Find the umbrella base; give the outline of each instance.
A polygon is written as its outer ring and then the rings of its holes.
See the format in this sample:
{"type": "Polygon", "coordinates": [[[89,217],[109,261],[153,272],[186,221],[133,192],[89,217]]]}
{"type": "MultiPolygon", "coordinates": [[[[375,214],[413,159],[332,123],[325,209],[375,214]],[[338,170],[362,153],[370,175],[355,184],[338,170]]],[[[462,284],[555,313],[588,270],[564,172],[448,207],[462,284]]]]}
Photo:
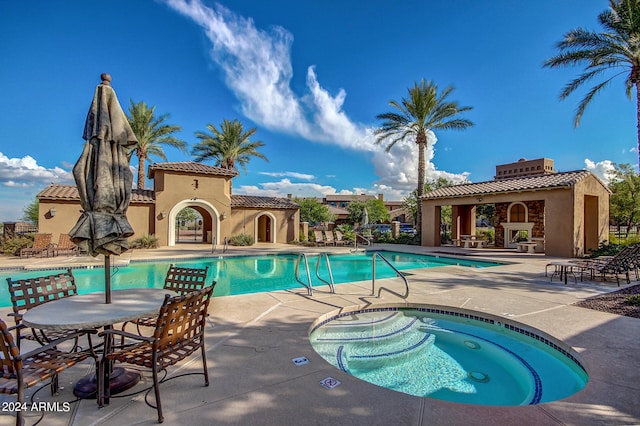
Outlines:
{"type": "MultiPolygon", "coordinates": [[[[110,394],[113,395],[120,393],[129,389],[136,385],[141,380],[141,376],[139,373],[125,370],[124,368],[118,367],[113,370],[110,377],[110,394]]],[[[74,386],[74,395],[81,399],[95,399],[97,392],[97,381],[95,375],[82,377],[74,386]]]]}

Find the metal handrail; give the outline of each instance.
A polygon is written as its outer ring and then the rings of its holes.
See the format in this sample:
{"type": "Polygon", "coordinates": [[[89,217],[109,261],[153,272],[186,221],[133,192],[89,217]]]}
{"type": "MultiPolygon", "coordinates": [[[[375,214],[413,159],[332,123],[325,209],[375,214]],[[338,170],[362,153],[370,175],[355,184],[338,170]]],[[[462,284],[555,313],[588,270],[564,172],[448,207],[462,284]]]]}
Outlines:
{"type": "Polygon", "coordinates": [[[312,283],[310,275],[309,266],[307,257],[305,253],[299,253],[296,262],[294,270],[294,275],[297,281],[307,288],[308,293],[309,297],[313,295],[313,290],[312,283]],[[307,278],[308,284],[305,284],[299,277],[299,268],[301,259],[304,259],[307,274],[307,278]]]}
{"type": "Polygon", "coordinates": [[[383,289],[386,291],[404,299],[406,299],[409,295],[409,288],[408,281],[404,275],[388,260],[379,252],[375,251],[372,257],[372,291],[371,295],[374,296],[375,294],[376,267],[376,259],[377,257],[383,260],[395,273],[399,277],[404,281],[406,289],[405,295],[401,295],[398,293],[385,287],[381,287],[379,288],[377,297],[379,298],[383,289]]]}
{"type": "MultiPolygon", "coordinates": [[[[309,297],[313,295],[313,288],[307,254],[305,253],[299,253],[296,262],[294,270],[294,275],[297,281],[307,288],[309,297]],[[302,281],[299,276],[300,259],[303,259],[305,264],[307,279],[307,283],[302,281]]],[[[331,293],[335,293],[334,280],[328,254],[326,253],[318,253],[318,256],[316,264],[316,277],[322,282],[329,286],[331,293]],[[326,262],[329,275],[329,282],[320,276],[319,270],[322,258],[324,258],[326,262]]]]}
{"type": "Polygon", "coordinates": [[[316,265],[316,275],[318,279],[329,286],[331,293],[335,293],[334,281],[331,266],[327,252],[318,254],[318,259],[316,265]],[[326,262],[330,280],[329,282],[325,280],[320,276],[319,271],[321,260],[324,256],[326,262]]]}

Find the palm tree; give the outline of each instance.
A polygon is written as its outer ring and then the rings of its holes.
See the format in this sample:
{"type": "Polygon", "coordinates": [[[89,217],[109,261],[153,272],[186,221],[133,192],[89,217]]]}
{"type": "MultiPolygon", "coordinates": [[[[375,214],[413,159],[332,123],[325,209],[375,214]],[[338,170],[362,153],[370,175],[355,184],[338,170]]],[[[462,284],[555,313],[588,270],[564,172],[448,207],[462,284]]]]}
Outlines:
{"type": "Polygon", "coordinates": [[[193,147],[192,155],[196,156],[195,162],[201,162],[207,160],[214,159],[217,167],[225,168],[229,170],[238,171],[237,166],[241,165],[246,175],[246,164],[250,162],[251,157],[257,157],[267,161],[269,160],[261,153],[256,150],[265,144],[260,141],[251,142],[249,138],[257,132],[255,127],[244,132],[243,125],[236,119],[232,121],[224,119],[219,130],[213,124],[207,124],[207,129],[212,133],[200,132],[196,132],[195,135],[201,141],[193,147]]]}
{"type": "Polygon", "coordinates": [[[614,78],[620,75],[625,75],[626,94],[631,99],[633,89],[636,89],[637,126],[639,155],[638,161],[640,166],[640,52],[639,44],[640,36],[640,0],[610,0],[610,9],[599,14],[598,19],[605,31],[600,33],[578,28],[570,31],[564,35],[564,39],[557,43],[559,54],[547,60],[543,66],[552,68],[567,66],[584,65],[584,72],[565,86],[560,95],[560,99],[565,99],[578,88],[609,71],[613,71],[609,75],[605,75],[603,80],[591,88],[580,102],[576,112],[574,124],[577,127],[586,108],[595,95],[608,85],[614,78]]]}
{"type": "Polygon", "coordinates": [[[149,108],[144,101],[135,104],[132,99],[130,101],[128,120],[134,133],[138,139],[138,143],[129,153],[130,156],[135,154],[138,158],[138,165],[137,188],[143,190],[145,183],[145,161],[150,156],[156,156],[165,161],[168,160],[161,145],[166,145],[174,147],[185,153],[187,145],[186,142],[173,136],[172,134],[181,130],[181,126],[165,124],[165,122],[169,117],[169,113],[155,117],[155,106],[149,108]]]}
{"type": "MultiPolygon", "coordinates": [[[[439,93],[436,84],[430,81],[426,83],[424,79],[408,90],[409,98],[404,98],[399,102],[393,100],[389,101],[389,105],[397,109],[397,111],[380,114],[375,118],[382,121],[381,127],[375,130],[377,137],[375,144],[387,143],[386,151],[389,152],[394,145],[398,142],[406,140],[414,141],[418,146],[418,173],[417,194],[419,200],[424,193],[425,179],[425,149],[428,143],[427,135],[429,131],[454,129],[461,130],[474,126],[472,122],[466,119],[454,117],[473,108],[468,106],[459,106],[457,102],[448,101],[447,98],[454,88],[450,85],[439,93]]],[[[422,217],[421,203],[418,203],[416,226],[419,236],[421,231],[422,217]]]]}

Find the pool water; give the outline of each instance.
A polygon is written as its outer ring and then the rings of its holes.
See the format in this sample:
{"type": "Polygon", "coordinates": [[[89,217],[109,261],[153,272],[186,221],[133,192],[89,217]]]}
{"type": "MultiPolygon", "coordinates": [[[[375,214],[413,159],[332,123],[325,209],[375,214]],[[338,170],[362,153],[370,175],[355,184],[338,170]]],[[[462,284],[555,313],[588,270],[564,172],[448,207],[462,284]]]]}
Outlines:
{"type": "Polygon", "coordinates": [[[507,406],[529,405],[563,399],[581,390],[589,380],[587,374],[567,350],[560,351],[546,343],[547,339],[529,331],[518,332],[519,327],[506,327],[501,322],[482,318],[476,315],[442,314],[443,310],[387,308],[367,310],[339,315],[314,327],[309,338],[317,353],[334,366],[351,375],[376,385],[412,395],[469,404],[507,406]]]}
{"type": "MultiPolygon", "coordinates": [[[[298,288],[303,287],[295,278],[294,269],[298,254],[289,253],[276,255],[214,257],[185,260],[146,262],[133,262],[127,266],[112,267],[111,284],[112,290],[131,288],[161,288],[170,263],[182,266],[201,267],[209,266],[207,282],[216,281],[214,296],[235,295],[298,288]]],[[[500,265],[500,263],[384,251],[380,251],[399,271],[453,265],[479,268],[500,265]]],[[[371,266],[372,252],[357,253],[329,256],[335,284],[367,280],[371,280],[371,266]]],[[[73,269],[79,294],[104,291],[104,268],[73,269]]],[[[0,271],[0,282],[6,283],[6,278],[10,277],[14,280],[47,275],[57,273],[65,269],[23,271],[22,270],[0,271]]],[[[387,278],[395,276],[393,270],[383,262],[378,260],[376,266],[376,278],[387,278]]],[[[315,275],[317,257],[309,255],[309,268],[313,286],[325,286],[315,275]]],[[[0,284],[0,307],[12,306],[6,285],[0,284]]],[[[326,262],[322,259],[319,275],[328,282],[329,278],[326,262]]],[[[306,283],[306,272],[303,262],[299,271],[300,278],[306,283]]]]}

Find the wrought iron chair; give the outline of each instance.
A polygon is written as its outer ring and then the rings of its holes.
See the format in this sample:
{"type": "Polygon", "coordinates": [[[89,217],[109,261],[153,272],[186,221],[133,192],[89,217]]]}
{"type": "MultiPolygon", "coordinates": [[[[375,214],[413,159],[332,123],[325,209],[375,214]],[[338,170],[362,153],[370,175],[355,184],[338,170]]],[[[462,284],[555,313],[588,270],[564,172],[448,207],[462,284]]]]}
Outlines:
{"type": "MultiPolygon", "coordinates": [[[[28,310],[47,302],[76,295],[77,291],[74,276],[69,268],[66,272],[58,274],[18,280],[7,279],[13,309],[13,313],[9,315],[14,317],[16,326],[20,325],[24,314],[28,310]]],[[[45,345],[51,340],[61,338],[76,332],[76,330],[47,331],[46,335],[43,330],[32,329],[32,334],[21,335],[21,327],[16,327],[16,340],[18,348],[22,339],[34,340],[38,341],[41,345],[45,345]]]]}
{"type": "Polygon", "coordinates": [[[202,357],[205,386],[209,385],[204,342],[204,336],[208,306],[215,284],[181,296],[166,296],[164,302],[159,311],[153,336],[149,337],[141,336],[114,329],[110,329],[100,332],[99,336],[115,337],[117,334],[139,342],[105,354],[99,365],[98,402],[102,407],[105,387],[105,369],[107,363],[116,361],[150,368],[152,372],[158,418],[159,424],[164,421],[162,410],[159,386],[158,373],[186,358],[199,349],[202,357]]]}
{"type": "MultiPolygon", "coordinates": [[[[20,350],[15,343],[11,331],[15,328],[25,327],[21,325],[8,328],[4,321],[0,318],[0,394],[17,394],[17,400],[21,407],[25,404],[25,390],[50,379],[52,396],[58,392],[58,374],[91,356],[96,358],[88,331],[77,332],[64,338],[58,339],[25,354],[20,354],[20,350]],[[76,339],[86,333],[89,338],[89,351],[79,352],[66,352],[56,348],[63,343],[71,339],[76,339]]],[[[24,425],[23,410],[16,410],[17,418],[16,425],[24,425]]]]}
{"type": "MultiPolygon", "coordinates": [[[[179,295],[183,295],[193,291],[203,289],[208,272],[208,266],[204,268],[195,268],[177,267],[171,264],[167,272],[163,289],[174,291],[179,295]]],[[[121,330],[124,331],[128,323],[132,323],[137,326],[138,334],[142,334],[140,327],[155,327],[156,323],[157,317],[147,317],[123,323],[121,330]]],[[[124,337],[120,343],[124,344],[124,337]]]]}

